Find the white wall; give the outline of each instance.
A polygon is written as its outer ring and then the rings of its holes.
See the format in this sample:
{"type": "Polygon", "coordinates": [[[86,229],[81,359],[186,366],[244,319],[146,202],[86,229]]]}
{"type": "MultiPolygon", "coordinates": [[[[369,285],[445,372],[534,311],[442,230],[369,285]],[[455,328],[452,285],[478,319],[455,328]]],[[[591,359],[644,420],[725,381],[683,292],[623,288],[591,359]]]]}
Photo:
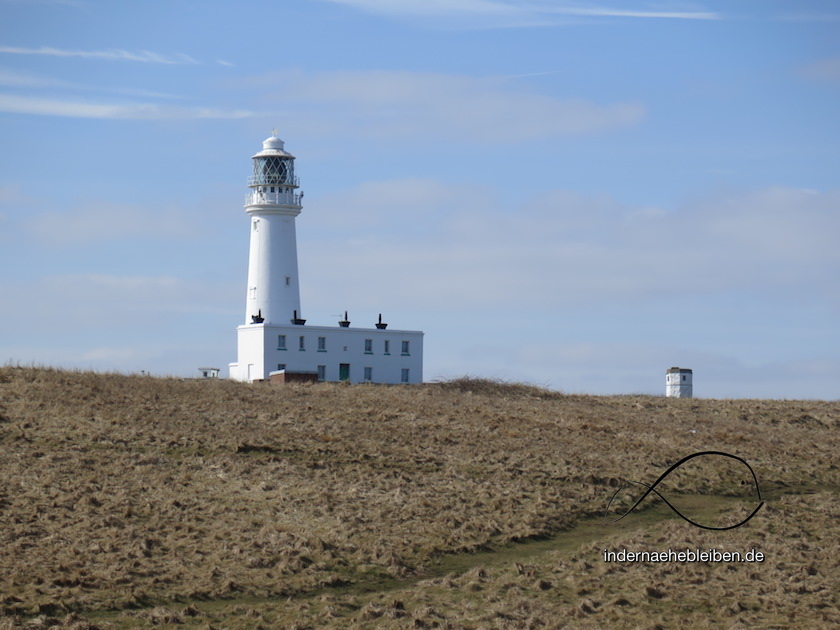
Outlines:
{"type": "Polygon", "coordinates": [[[230,365],[230,377],[236,380],[247,381],[260,378],[265,379],[282,364],[287,371],[318,372],[318,366],[324,366],[326,381],[340,381],[340,364],[349,364],[349,381],[353,383],[365,382],[365,368],[370,368],[371,374],[370,382],[392,384],[403,383],[403,368],[408,370],[408,384],[422,383],[423,332],[417,331],[358,328],[256,324],[239,326],[237,330],[238,340],[238,362],[230,365]],[[285,335],[285,349],[278,348],[279,335],[285,335]],[[324,338],[324,349],[319,351],[319,338],[324,338]],[[408,355],[402,352],[404,342],[408,342],[408,355]],[[366,340],[370,340],[370,352],[366,352],[366,340]],[[389,354],[385,353],[385,341],[389,342],[389,354]],[[304,348],[300,349],[300,337],[304,337],[304,348]],[[252,366],[249,379],[248,365],[252,366]]]}
{"type": "Polygon", "coordinates": [[[300,208],[267,208],[247,206],[251,221],[247,294],[246,301],[246,322],[250,324],[252,315],[261,314],[266,323],[290,324],[295,310],[301,314],[296,245],[295,214],[300,212],[300,208]]]}
{"type": "Polygon", "coordinates": [[[672,397],[691,398],[693,395],[693,384],[692,380],[693,374],[687,371],[677,372],[669,372],[666,373],[666,397],[672,397]]]}

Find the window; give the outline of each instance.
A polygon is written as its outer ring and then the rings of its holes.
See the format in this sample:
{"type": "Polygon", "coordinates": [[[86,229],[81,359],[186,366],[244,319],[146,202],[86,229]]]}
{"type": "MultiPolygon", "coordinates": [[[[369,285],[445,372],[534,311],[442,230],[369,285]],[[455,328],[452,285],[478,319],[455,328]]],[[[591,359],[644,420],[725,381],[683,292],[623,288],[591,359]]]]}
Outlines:
{"type": "Polygon", "coordinates": [[[277,365],[277,369],[278,371],[285,370],[286,368],[286,364],[282,363],[281,363],[277,365]]]}
{"type": "Polygon", "coordinates": [[[326,379],[326,366],[324,365],[318,365],[317,368],[317,378],[319,382],[325,381],[326,379]]]}
{"type": "Polygon", "coordinates": [[[291,277],[289,276],[285,276],[285,284],[286,286],[290,286],[291,282],[291,277]]]}
{"type": "Polygon", "coordinates": [[[277,156],[259,157],[254,164],[254,176],[252,181],[256,184],[265,185],[281,185],[289,182],[293,180],[293,166],[288,158],[277,156]]]}
{"type": "Polygon", "coordinates": [[[401,371],[401,382],[404,383],[408,383],[409,381],[409,369],[404,367],[401,371]]]}
{"type": "Polygon", "coordinates": [[[385,339],[384,344],[384,352],[385,356],[390,354],[390,341],[385,339]]]}
{"type": "Polygon", "coordinates": [[[326,337],[322,336],[318,337],[318,345],[317,350],[320,352],[325,352],[326,350],[326,337]]]}
{"type": "Polygon", "coordinates": [[[365,339],[364,342],[364,353],[367,354],[372,354],[372,339],[365,339]]]}
{"type": "Polygon", "coordinates": [[[258,228],[258,220],[254,220],[253,223],[253,230],[255,230],[255,232],[258,228]]]}
{"type": "Polygon", "coordinates": [[[403,340],[401,346],[401,354],[405,356],[409,355],[409,341],[405,340],[403,340]]]}
{"type": "Polygon", "coordinates": [[[369,382],[372,381],[372,367],[365,367],[364,370],[364,380],[369,382]]]}
{"type": "Polygon", "coordinates": [[[278,344],[277,349],[280,350],[286,350],[286,336],[284,335],[278,335],[278,344]]]}
{"type": "Polygon", "coordinates": [[[299,340],[299,350],[301,351],[305,351],[305,337],[300,335],[299,340]]]}

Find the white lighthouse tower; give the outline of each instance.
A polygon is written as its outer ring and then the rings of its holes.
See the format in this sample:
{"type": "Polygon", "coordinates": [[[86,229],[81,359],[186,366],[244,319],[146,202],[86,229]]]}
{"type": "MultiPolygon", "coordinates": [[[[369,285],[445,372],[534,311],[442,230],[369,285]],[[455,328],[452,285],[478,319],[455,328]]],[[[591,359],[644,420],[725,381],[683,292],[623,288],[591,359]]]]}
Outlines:
{"type": "Polygon", "coordinates": [[[275,135],[263,141],[263,150],[253,156],[253,174],[249,179],[250,194],[246,197],[245,209],[251,220],[249,266],[246,305],[246,320],[255,323],[297,323],[301,316],[296,241],[295,218],[300,214],[302,193],[298,193],[298,180],[294,173],[294,157],[284,150],[284,142],[275,135]]]}
{"type": "Polygon", "coordinates": [[[382,383],[422,383],[423,332],[419,331],[389,330],[380,315],[373,328],[351,328],[346,316],[337,326],[306,326],[301,311],[295,221],[302,209],[299,183],[294,171],[294,156],[285,150],[284,143],[275,133],[263,142],[263,149],[252,157],[253,171],[248,183],[250,190],[244,206],[250,220],[250,243],[245,318],[245,323],[237,327],[237,361],[229,365],[231,379],[250,382],[266,380],[285,382],[297,380],[340,381],[382,383]]]}

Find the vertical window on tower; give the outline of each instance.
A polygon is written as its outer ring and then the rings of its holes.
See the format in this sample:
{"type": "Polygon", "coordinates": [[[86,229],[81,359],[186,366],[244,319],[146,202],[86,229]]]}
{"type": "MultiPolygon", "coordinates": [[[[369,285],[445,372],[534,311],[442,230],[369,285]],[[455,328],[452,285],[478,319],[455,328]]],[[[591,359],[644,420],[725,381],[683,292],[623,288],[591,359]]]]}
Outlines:
{"type": "Polygon", "coordinates": [[[409,341],[405,340],[403,340],[401,346],[401,353],[403,356],[407,356],[410,354],[409,349],[409,341]]]}
{"type": "Polygon", "coordinates": [[[385,339],[384,344],[384,354],[386,355],[390,355],[390,341],[385,339]]]}
{"type": "Polygon", "coordinates": [[[404,383],[408,383],[409,381],[409,369],[404,367],[401,371],[401,382],[404,383]]]}
{"type": "Polygon", "coordinates": [[[299,348],[300,352],[305,350],[305,337],[300,335],[299,340],[299,348]]]}
{"type": "Polygon", "coordinates": [[[291,277],[289,276],[285,276],[285,284],[286,286],[290,286],[291,282],[291,277]]]}
{"type": "Polygon", "coordinates": [[[320,336],[322,337],[318,337],[318,348],[317,348],[319,352],[325,352],[326,350],[326,337],[320,336]]]}
{"type": "Polygon", "coordinates": [[[258,224],[260,222],[256,219],[255,219],[252,224],[253,225],[253,229],[255,232],[258,228],[258,224]]]}
{"type": "Polygon", "coordinates": [[[364,353],[367,354],[371,354],[373,353],[372,348],[372,339],[365,339],[364,342],[364,353]]]}
{"type": "Polygon", "coordinates": [[[286,336],[284,335],[278,335],[278,344],[277,349],[280,350],[286,350],[286,336]]]}

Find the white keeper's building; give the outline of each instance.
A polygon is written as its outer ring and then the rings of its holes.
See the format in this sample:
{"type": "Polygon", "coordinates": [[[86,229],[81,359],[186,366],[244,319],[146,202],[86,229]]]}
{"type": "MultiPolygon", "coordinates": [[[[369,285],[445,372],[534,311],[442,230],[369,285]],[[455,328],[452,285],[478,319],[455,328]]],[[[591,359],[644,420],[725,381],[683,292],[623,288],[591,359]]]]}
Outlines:
{"type": "Polygon", "coordinates": [[[283,380],[296,380],[300,377],[308,377],[312,380],[362,382],[393,384],[422,382],[423,332],[389,329],[380,319],[369,328],[351,327],[346,314],[337,326],[307,326],[300,303],[295,220],[302,210],[302,192],[298,192],[299,182],[294,172],[294,156],[284,150],[284,141],[274,135],[263,142],[263,150],[253,156],[253,174],[249,180],[250,193],[246,197],[245,210],[250,220],[250,247],[245,316],[245,323],[237,327],[237,362],[229,364],[231,379],[250,382],[279,377],[283,380]]]}
{"type": "Polygon", "coordinates": [[[666,372],[666,397],[693,398],[693,371],[690,369],[675,367],[670,367],[666,372]]]}

